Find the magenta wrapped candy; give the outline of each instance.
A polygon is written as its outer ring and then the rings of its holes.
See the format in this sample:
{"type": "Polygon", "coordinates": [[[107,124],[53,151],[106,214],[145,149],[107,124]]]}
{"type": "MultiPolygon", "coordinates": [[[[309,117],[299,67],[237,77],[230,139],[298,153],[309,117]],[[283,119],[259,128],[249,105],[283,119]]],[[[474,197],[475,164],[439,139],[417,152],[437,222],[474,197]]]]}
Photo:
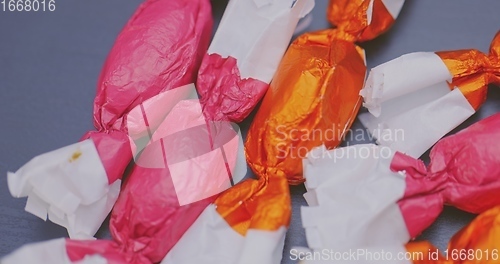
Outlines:
{"type": "MultiPolygon", "coordinates": [[[[242,154],[243,142],[240,135],[230,122],[215,122],[206,120],[198,100],[186,98],[175,101],[177,91],[195,91],[194,85],[188,85],[161,94],[143,103],[143,112],[149,121],[154,119],[158,105],[167,106],[168,113],[158,125],[149,142],[137,159],[131,173],[125,182],[119,197],[111,214],[110,229],[113,240],[82,240],[58,239],[25,246],[1,260],[3,264],[24,263],[29,264],[44,263],[61,264],[93,261],[89,263],[124,263],[140,264],[157,263],[161,261],[208,205],[213,202],[217,194],[232,186],[234,182],[241,180],[244,173],[241,168],[247,168],[242,154]]],[[[137,108],[131,110],[132,118],[137,108]]]]}
{"type": "MultiPolygon", "coordinates": [[[[141,149],[136,149],[134,141],[151,133],[148,129],[154,129],[160,122],[161,118],[149,120],[136,115],[128,115],[132,109],[144,109],[143,102],[162,92],[195,82],[200,63],[208,47],[213,22],[209,0],[147,0],[142,3],[119,35],[104,65],[99,79],[97,93],[94,103],[94,123],[96,131],[87,132],[80,142],[36,157],[15,172],[8,172],[9,190],[14,197],[28,197],[26,211],[65,227],[72,238],[89,238],[94,235],[112,208],[119,194],[122,175],[135,154],[141,149]]],[[[166,115],[167,109],[159,115],[166,115]]],[[[161,106],[157,112],[162,112],[161,106]]]]}

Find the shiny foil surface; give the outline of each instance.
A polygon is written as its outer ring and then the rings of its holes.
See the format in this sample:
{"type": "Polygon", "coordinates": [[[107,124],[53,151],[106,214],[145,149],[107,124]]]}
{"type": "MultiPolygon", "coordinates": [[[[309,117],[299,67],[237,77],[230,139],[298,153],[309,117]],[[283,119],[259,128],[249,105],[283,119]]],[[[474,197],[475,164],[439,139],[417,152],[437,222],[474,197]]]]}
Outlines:
{"type": "Polygon", "coordinates": [[[475,110],[479,109],[486,99],[488,84],[493,84],[500,85],[500,31],[498,31],[491,44],[489,55],[483,53],[477,50],[465,50],[438,52],[436,53],[443,61],[453,76],[453,79],[450,85],[452,89],[458,87],[475,110]]]}
{"type": "Polygon", "coordinates": [[[364,0],[330,0],[327,12],[327,17],[330,22],[335,25],[343,32],[353,37],[345,40],[356,41],[365,41],[373,39],[385,32],[394,24],[395,20],[384,4],[382,0],[374,0],[373,2],[364,0]],[[371,12],[371,19],[367,14],[371,12]],[[369,11],[370,7],[373,11],[369,11]]]}
{"type": "Polygon", "coordinates": [[[326,30],[302,35],[292,43],[284,57],[249,131],[246,142],[246,150],[247,160],[252,169],[259,175],[285,175],[291,184],[299,184],[303,182],[302,171],[302,159],[314,147],[324,144],[329,148],[333,148],[338,145],[354,120],[361,103],[359,92],[362,87],[366,70],[363,58],[363,51],[351,42],[339,39],[336,30],[326,30]]]}
{"type": "Polygon", "coordinates": [[[355,45],[355,41],[368,40],[384,32],[395,22],[382,1],[375,1],[372,7],[369,1],[358,0],[354,1],[338,0],[331,0],[327,11],[329,19],[337,28],[303,34],[292,43],[285,55],[276,73],[250,128],[245,145],[247,161],[257,175],[266,175],[279,174],[287,177],[289,183],[295,185],[304,182],[302,171],[302,160],[312,148],[324,144],[330,149],[339,145],[354,120],[361,105],[359,92],[362,88],[366,72],[363,50],[355,45]]]}

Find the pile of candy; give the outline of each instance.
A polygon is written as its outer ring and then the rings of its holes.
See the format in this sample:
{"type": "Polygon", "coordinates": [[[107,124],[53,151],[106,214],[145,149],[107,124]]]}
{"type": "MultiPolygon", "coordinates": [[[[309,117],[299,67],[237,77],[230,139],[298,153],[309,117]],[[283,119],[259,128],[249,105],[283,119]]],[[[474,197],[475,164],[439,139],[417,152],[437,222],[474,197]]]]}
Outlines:
{"type": "Polygon", "coordinates": [[[449,250],[479,250],[493,256],[500,226],[500,143],[495,139],[500,133],[500,114],[485,119],[454,135],[440,139],[476,112],[485,100],[488,83],[500,84],[500,33],[494,38],[489,55],[473,50],[409,54],[373,68],[365,81],[367,73],[364,50],[354,43],[371,40],[393,26],[405,0],[330,0],[326,16],[335,28],[301,34],[289,45],[297,25],[314,7],[314,0],[230,0],[214,38],[210,41],[213,22],[209,0],[145,0],[119,35],[102,69],[94,102],[94,122],[96,130],[86,133],[80,142],[36,157],[14,173],[7,173],[9,189],[13,197],[28,197],[26,211],[65,227],[71,237],[27,245],[1,259],[2,264],[34,263],[138,263],[229,263],[280,263],[291,212],[289,185],[305,184],[307,192],[304,196],[309,206],[301,209],[301,216],[309,248],[299,248],[303,253],[313,254],[325,249],[341,251],[356,248],[380,248],[409,253],[423,252],[426,257],[412,263],[461,263],[441,255],[435,259],[426,254],[435,248],[428,243],[407,243],[433,223],[446,203],[471,213],[484,213],[451,240],[449,250]],[[350,128],[363,104],[369,111],[358,116],[379,143],[337,148],[350,128]],[[253,120],[244,144],[238,125],[263,99],[253,120]],[[109,213],[112,240],[97,240],[93,238],[109,213]],[[428,167],[417,158],[437,142],[431,151],[428,167]],[[404,141],[385,136],[396,129],[404,129],[404,141]],[[256,175],[256,179],[245,179],[247,163],[256,175]]]}

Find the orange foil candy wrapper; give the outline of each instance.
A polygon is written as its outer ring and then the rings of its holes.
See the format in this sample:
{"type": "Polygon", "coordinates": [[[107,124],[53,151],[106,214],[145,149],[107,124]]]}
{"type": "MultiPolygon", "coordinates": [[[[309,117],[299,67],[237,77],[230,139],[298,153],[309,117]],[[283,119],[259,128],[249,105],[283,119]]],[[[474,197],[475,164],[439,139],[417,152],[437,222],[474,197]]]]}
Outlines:
{"type": "Polygon", "coordinates": [[[323,144],[329,149],[337,147],[353,122],[361,105],[359,93],[363,86],[366,70],[363,50],[353,42],[368,40],[386,31],[393,23],[405,1],[364,1],[331,0],[328,9],[328,19],[337,26],[336,28],[303,34],[292,43],[285,55],[256,115],[248,133],[245,149],[249,165],[259,177],[285,176],[289,183],[295,185],[304,182],[302,171],[302,160],[311,149],[323,144]]]}
{"type": "Polygon", "coordinates": [[[364,106],[368,108],[369,112],[360,114],[359,118],[377,140],[379,144],[405,153],[414,157],[419,157],[441,138],[476,112],[486,100],[487,89],[489,84],[500,85],[500,34],[498,32],[491,43],[489,55],[473,49],[437,52],[419,52],[407,54],[372,69],[367,79],[365,87],[360,93],[364,98],[364,106]],[[391,136],[396,130],[403,131],[405,136],[404,140],[397,139],[391,136]]]}
{"type": "Polygon", "coordinates": [[[425,241],[421,242],[413,242],[406,245],[406,248],[412,258],[410,261],[403,263],[424,264],[500,264],[500,206],[491,209],[483,213],[477,217],[467,226],[452,237],[446,250],[440,250],[425,241]]]}

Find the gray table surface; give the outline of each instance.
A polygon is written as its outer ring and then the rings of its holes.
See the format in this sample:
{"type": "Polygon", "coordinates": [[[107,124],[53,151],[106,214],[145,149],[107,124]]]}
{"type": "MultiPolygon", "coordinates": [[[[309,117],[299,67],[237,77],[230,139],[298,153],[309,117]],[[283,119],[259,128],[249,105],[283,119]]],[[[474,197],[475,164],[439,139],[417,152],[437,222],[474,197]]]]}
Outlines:
{"type": "MultiPolygon", "coordinates": [[[[86,131],[92,129],[92,105],[98,75],[105,58],[117,35],[140,1],[106,0],[57,0],[55,12],[0,12],[0,257],[27,243],[66,236],[66,230],[51,223],[42,221],[23,211],[25,199],[15,199],[11,197],[6,185],[6,170],[15,170],[36,155],[76,142],[86,131]]],[[[496,0],[408,0],[396,24],[389,33],[361,45],[366,49],[369,68],[409,52],[474,48],[487,51],[492,38],[500,26],[500,1],[496,0]]],[[[475,216],[447,207],[439,218],[419,239],[428,239],[443,249],[452,235],[475,216]]],[[[293,246],[307,246],[300,220],[300,206],[305,205],[302,195],[305,190],[303,186],[291,187],[293,206],[293,219],[287,235],[283,263],[295,263],[289,259],[289,249],[293,246]]],[[[499,87],[490,87],[488,102],[458,130],[500,110],[500,96],[499,87]]],[[[317,4],[313,12],[314,21],[309,30],[330,27],[325,17],[326,0],[316,0],[317,4]]],[[[220,18],[227,1],[214,1],[214,16],[220,18]]],[[[106,222],[97,235],[101,238],[110,238],[106,222]]],[[[244,130],[248,128],[251,117],[242,124],[244,130]]],[[[357,121],[354,128],[361,128],[357,121]]]]}

